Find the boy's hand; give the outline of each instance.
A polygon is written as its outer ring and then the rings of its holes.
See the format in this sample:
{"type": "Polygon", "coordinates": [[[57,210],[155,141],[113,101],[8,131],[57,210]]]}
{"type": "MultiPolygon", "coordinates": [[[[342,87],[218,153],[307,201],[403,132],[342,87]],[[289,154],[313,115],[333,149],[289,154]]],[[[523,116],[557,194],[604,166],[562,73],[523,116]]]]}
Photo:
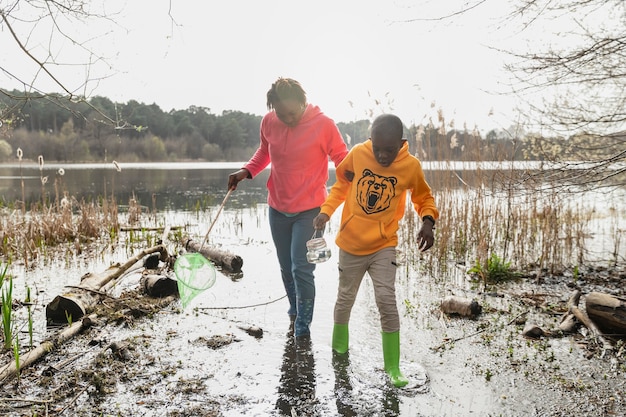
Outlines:
{"type": "Polygon", "coordinates": [[[434,243],[434,239],[433,226],[429,221],[424,221],[418,233],[417,240],[418,247],[421,252],[425,251],[432,247],[434,243]]]}
{"type": "Polygon", "coordinates": [[[313,219],[313,223],[314,229],[319,230],[323,230],[325,226],[325,225],[330,219],[328,215],[321,213],[313,219]]]}

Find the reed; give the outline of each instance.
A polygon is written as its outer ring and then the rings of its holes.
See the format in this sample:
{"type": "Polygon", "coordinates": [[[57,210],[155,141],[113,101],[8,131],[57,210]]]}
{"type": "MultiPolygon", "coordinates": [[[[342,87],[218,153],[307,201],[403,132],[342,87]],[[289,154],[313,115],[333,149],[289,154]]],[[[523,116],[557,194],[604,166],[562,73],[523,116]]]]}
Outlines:
{"type": "Polygon", "coordinates": [[[38,163],[40,172],[41,192],[41,198],[42,206],[46,207],[46,201],[47,201],[46,197],[45,186],[48,180],[48,176],[44,176],[43,173],[44,164],[44,159],[42,155],[38,155],[38,163]]]}
{"type": "Polygon", "coordinates": [[[59,211],[62,203],[60,196],[61,194],[66,195],[63,191],[63,184],[62,180],[65,173],[65,171],[63,168],[59,168],[55,176],[54,184],[55,194],[55,200],[56,210],[59,211]]]}
{"type": "Polygon", "coordinates": [[[17,382],[19,385],[21,373],[20,372],[20,351],[19,338],[15,336],[15,340],[13,344],[13,351],[14,359],[16,367],[16,374],[17,382]]]}
{"type": "MultiPolygon", "coordinates": [[[[457,133],[446,132],[443,114],[438,113],[439,127],[431,124],[415,129],[414,149],[417,156],[424,161],[429,161],[429,155],[436,155],[440,161],[435,169],[425,171],[426,178],[431,186],[440,214],[435,231],[435,246],[424,254],[416,250],[417,235],[421,222],[412,210],[407,210],[400,227],[400,249],[409,260],[436,279],[454,279],[461,274],[466,281],[467,276],[478,276],[484,285],[532,273],[539,279],[545,274],[557,274],[590,261],[586,247],[594,214],[592,208],[579,202],[580,198],[574,194],[560,192],[559,183],[539,182],[528,173],[515,170],[510,162],[514,162],[515,148],[510,152],[489,152],[479,140],[472,140],[463,144],[457,133]],[[472,160],[472,169],[457,169],[451,160],[459,146],[463,147],[463,161],[472,160]],[[511,159],[496,158],[500,155],[507,155],[511,159]],[[481,159],[488,154],[489,160],[481,159]]],[[[615,227],[615,254],[619,249],[619,229],[615,227]]]]}
{"type": "Polygon", "coordinates": [[[24,300],[25,304],[27,304],[28,324],[29,346],[32,350],[33,344],[33,321],[32,308],[31,289],[28,285],[26,288],[26,296],[24,300]]]}
{"type": "MultiPolygon", "coordinates": [[[[60,168],[55,174],[54,187],[54,201],[49,201],[45,187],[48,182],[48,176],[44,175],[44,158],[40,155],[38,159],[40,172],[41,194],[39,201],[31,204],[30,210],[26,211],[26,203],[23,196],[21,216],[17,216],[12,212],[0,217],[0,255],[5,259],[22,259],[27,268],[31,259],[45,255],[50,248],[66,242],[72,242],[77,253],[82,251],[80,246],[103,237],[115,238],[119,231],[118,207],[116,203],[105,198],[94,202],[78,201],[65,191],[63,183],[64,169],[60,168]]],[[[23,155],[20,148],[17,155],[20,162],[23,155]]],[[[22,195],[24,195],[23,180],[22,181],[22,195]]]]}
{"type": "Polygon", "coordinates": [[[7,277],[8,264],[6,264],[0,275],[0,287],[2,290],[1,296],[2,304],[1,308],[3,340],[3,346],[5,350],[11,350],[13,339],[13,334],[12,309],[13,299],[12,295],[13,291],[13,280],[7,277]]]}
{"type": "Polygon", "coordinates": [[[21,200],[22,215],[25,215],[26,211],[25,189],[24,180],[22,169],[22,166],[23,152],[21,148],[18,148],[17,151],[18,162],[19,164],[20,178],[21,192],[22,202],[21,200]]]}

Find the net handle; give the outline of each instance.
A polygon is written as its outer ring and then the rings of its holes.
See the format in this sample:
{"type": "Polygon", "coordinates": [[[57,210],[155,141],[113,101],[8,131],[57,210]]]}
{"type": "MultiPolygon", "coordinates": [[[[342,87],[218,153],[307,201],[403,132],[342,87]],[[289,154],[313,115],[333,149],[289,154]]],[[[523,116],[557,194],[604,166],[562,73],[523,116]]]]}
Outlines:
{"type": "Polygon", "coordinates": [[[207,232],[198,251],[199,252],[201,251],[208,239],[208,237],[212,229],[215,224],[217,219],[234,188],[230,188],[232,189],[229,189],[224,198],[212,222],[209,227],[207,232]]]}

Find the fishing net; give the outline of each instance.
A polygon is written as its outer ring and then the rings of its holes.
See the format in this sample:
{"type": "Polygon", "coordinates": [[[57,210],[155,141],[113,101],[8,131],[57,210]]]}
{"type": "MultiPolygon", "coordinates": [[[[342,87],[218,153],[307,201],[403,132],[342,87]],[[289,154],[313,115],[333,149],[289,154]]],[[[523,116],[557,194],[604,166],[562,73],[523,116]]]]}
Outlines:
{"type": "Polygon", "coordinates": [[[186,308],[189,303],[198,295],[209,288],[214,285],[216,279],[215,266],[200,253],[188,253],[177,258],[174,265],[174,269],[177,279],[178,289],[183,308],[186,308]]]}

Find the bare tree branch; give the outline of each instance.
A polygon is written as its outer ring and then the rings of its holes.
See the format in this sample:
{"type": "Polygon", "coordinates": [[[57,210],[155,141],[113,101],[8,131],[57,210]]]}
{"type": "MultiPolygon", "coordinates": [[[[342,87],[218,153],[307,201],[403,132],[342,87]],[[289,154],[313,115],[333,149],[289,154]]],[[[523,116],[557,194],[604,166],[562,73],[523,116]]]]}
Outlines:
{"type": "Polygon", "coordinates": [[[455,12],[446,15],[429,18],[415,18],[404,20],[403,22],[407,23],[420,21],[422,22],[431,21],[429,22],[449,20],[453,18],[466,13],[480,6],[488,0],[479,0],[474,3],[467,6],[455,12]]]}

